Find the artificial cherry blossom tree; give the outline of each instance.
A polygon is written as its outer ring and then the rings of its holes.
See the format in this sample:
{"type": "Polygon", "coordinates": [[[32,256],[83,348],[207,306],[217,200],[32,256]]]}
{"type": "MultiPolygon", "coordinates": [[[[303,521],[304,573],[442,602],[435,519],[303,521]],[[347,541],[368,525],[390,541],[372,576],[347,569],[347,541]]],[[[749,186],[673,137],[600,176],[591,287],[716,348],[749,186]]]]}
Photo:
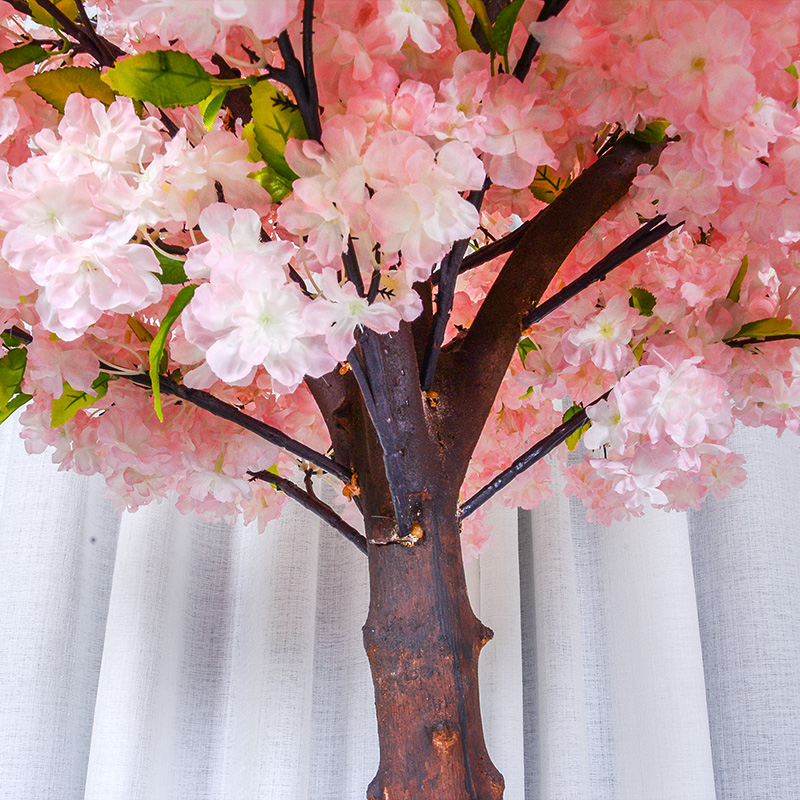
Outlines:
{"type": "Polygon", "coordinates": [[[18,409],[28,450],[54,449],[54,461],[83,474],[102,474],[120,507],[132,509],[167,496],[202,518],[253,521],[262,530],[290,497],[318,514],[368,556],[372,602],[363,633],[374,679],[382,759],[368,797],[496,800],[504,786],[485,749],[479,711],[476,661],[491,635],[469,609],[461,560],[487,543],[481,519],[487,501],[533,508],[549,495],[553,469],[598,521],[641,515],[644,505],[685,510],[744,482],[743,458],[725,447],[734,423],[800,429],[800,292],[800,114],[797,110],[800,6],[796,0],[513,0],[194,0],[188,4],[154,0],[5,0],[0,15],[0,421],[18,409]]]}

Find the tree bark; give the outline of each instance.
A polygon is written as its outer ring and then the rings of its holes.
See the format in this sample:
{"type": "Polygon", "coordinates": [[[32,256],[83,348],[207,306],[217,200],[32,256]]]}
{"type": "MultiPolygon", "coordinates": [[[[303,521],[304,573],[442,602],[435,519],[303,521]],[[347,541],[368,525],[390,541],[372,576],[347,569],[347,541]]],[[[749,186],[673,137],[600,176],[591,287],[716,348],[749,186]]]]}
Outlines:
{"type": "Polygon", "coordinates": [[[456,500],[450,487],[432,485],[419,517],[423,535],[412,547],[396,543],[369,546],[370,608],[363,632],[373,677],[381,755],[379,769],[368,790],[369,800],[498,800],[503,797],[504,780],[489,758],[483,735],[478,692],[478,656],[493,634],[474,616],[467,597],[456,513],[456,500]]]}
{"type": "Polygon", "coordinates": [[[380,744],[380,767],[367,792],[370,800],[499,800],[503,794],[503,779],[489,758],[483,737],[478,690],[478,656],[493,634],[473,614],[467,595],[457,517],[459,485],[446,470],[446,458],[435,405],[425,401],[420,389],[417,356],[410,326],[402,325],[399,332],[362,342],[361,354],[369,361],[373,408],[370,413],[352,372],[334,372],[308,383],[328,425],[337,458],[356,474],[368,542],[370,608],[363,635],[373,677],[380,744]],[[403,476],[391,486],[390,476],[403,476]]]}

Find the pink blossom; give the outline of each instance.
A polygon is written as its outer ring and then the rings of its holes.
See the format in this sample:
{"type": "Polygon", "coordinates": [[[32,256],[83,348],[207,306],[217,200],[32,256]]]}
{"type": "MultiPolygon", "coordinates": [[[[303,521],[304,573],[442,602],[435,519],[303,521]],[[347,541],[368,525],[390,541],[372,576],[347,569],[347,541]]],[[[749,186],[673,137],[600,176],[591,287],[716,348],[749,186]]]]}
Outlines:
{"type": "Polygon", "coordinates": [[[624,296],[618,295],[611,298],[606,307],[582,327],[571,330],[564,337],[562,345],[567,362],[574,365],[579,365],[590,359],[601,369],[619,371],[628,368],[632,363],[633,357],[629,344],[638,314],[629,304],[624,296]]]}
{"type": "Polygon", "coordinates": [[[443,5],[435,0],[378,0],[379,19],[373,24],[378,25],[386,32],[394,47],[399,49],[409,38],[424,52],[429,53],[435,52],[439,47],[438,35],[440,27],[448,21],[447,13],[443,5]]]}
{"type": "Polygon", "coordinates": [[[505,75],[497,75],[490,83],[489,90],[483,100],[482,112],[485,117],[484,130],[486,136],[480,147],[492,157],[488,160],[487,173],[494,182],[516,189],[522,188],[532,183],[538,166],[558,167],[559,162],[543,133],[555,131],[563,124],[563,118],[558,110],[537,102],[537,92],[532,91],[515,78],[505,75]]]}

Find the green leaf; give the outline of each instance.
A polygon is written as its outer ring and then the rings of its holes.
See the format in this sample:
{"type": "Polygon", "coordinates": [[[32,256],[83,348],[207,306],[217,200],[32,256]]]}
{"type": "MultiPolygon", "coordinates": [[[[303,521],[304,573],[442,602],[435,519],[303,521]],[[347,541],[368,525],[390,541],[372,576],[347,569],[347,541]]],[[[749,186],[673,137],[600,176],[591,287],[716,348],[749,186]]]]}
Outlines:
{"type": "Polygon", "coordinates": [[[262,169],[248,175],[255,180],[270,194],[272,202],[278,203],[292,192],[292,183],[279,174],[271,167],[271,166],[267,165],[262,169]]]}
{"type": "MultiPolygon", "coordinates": [[[[31,10],[31,15],[34,21],[58,31],[61,29],[61,23],[56,20],[47,10],[34,0],[25,0],[27,5],[31,10]]],[[[78,16],[78,10],[75,0],[57,0],[53,3],[63,14],[71,20],[77,20],[78,16]]]]}
{"type": "Polygon", "coordinates": [[[639,311],[641,315],[649,317],[653,315],[653,310],[656,304],[656,297],[646,289],[638,287],[630,288],[630,294],[629,305],[639,311]]]}
{"type": "MultiPolygon", "coordinates": [[[[591,422],[587,422],[576,431],[566,438],[566,443],[570,451],[574,451],[584,432],[591,427],[591,422]]],[[[573,404],[564,414],[562,418],[562,422],[566,422],[578,413],[583,410],[583,406],[579,404],[573,404]]]]}
{"type": "Polygon", "coordinates": [[[9,331],[0,332],[0,338],[7,348],[11,349],[27,343],[23,340],[18,338],[9,331]]]}
{"type": "Polygon", "coordinates": [[[637,364],[641,365],[641,363],[644,353],[644,340],[642,340],[634,347],[632,351],[637,361],[637,364]]]}
{"type": "Polygon", "coordinates": [[[552,202],[572,181],[571,177],[561,178],[550,166],[541,166],[537,168],[534,180],[530,187],[533,194],[537,199],[548,204],[552,202]]]}
{"type": "Polygon", "coordinates": [[[88,98],[96,98],[108,107],[115,99],[115,93],[103,82],[99,70],[85,67],[63,67],[57,69],[49,70],[27,77],[25,81],[31,89],[56,109],[62,113],[67,99],[71,94],[77,92],[88,98]]]}
{"type": "Polygon", "coordinates": [[[140,321],[130,315],[127,320],[127,324],[136,336],[140,342],[152,342],[154,337],[140,321]]]}
{"type": "Polygon", "coordinates": [[[669,121],[662,119],[657,119],[647,124],[643,129],[640,129],[630,134],[633,139],[647,143],[656,143],[662,141],[666,134],[666,130],[670,125],[669,121]]]}
{"type": "Polygon", "coordinates": [[[162,50],[141,53],[119,62],[103,76],[103,80],[115,91],[136,100],[152,103],[160,107],[183,107],[196,104],[205,99],[212,91],[211,76],[196,59],[180,51],[162,50]]]}
{"type": "Polygon", "coordinates": [[[0,53],[0,64],[6,73],[10,72],[31,63],[38,63],[47,59],[51,55],[38,45],[30,43],[0,53]]]}
{"type": "Polygon", "coordinates": [[[800,79],[800,74],[798,71],[796,64],[792,63],[787,67],[785,71],[792,75],[796,79],[800,79]]]}
{"type": "Polygon", "coordinates": [[[492,24],[483,0],[467,0],[468,5],[472,8],[484,34],[492,52],[495,52],[493,37],[492,24]]]}
{"type": "Polygon", "coordinates": [[[445,0],[449,14],[455,26],[456,32],[456,40],[459,47],[462,51],[471,50],[475,50],[480,51],[481,49],[478,43],[475,39],[458,0],[445,0]]]}
{"type": "Polygon", "coordinates": [[[515,0],[500,11],[493,26],[493,42],[495,51],[503,57],[507,56],[511,36],[520,10],[525,0],[515,0]]]}
{"type": "Polygon", "coordinates": [[[27,352],[25,348],[18,348],[9,351],[0,361],[0,406],[4,406],[10,401],[12,397],[20,391],[20,387],[25,371],[27,359],[27,352]]]}
{"type": "Polygon", "coordinates": [[[216,120],[230,87],[225,86],[214,90],[203,100],[198,103],[198,108],[202,114],[204,125],[207,130],[211,130],[216,120]]]}
{"type": "Polygon", "coordinates": [[[292,105],[289,100],[268,81],[260,81],[252,90],[251,97],[253,120],[252,136],[263,160],[277,173],[291,183],[298,177],[288,165],[284,156],[287,141],[291,138],[306,139],[307,135],[299,109],[292,105]]]}
{"type": "Polygon", "coordinates": [[[32,399],[32,395],[31,395],[20,392],[13,396],[9,402],[3,406],[0,406],[0,423],[4,422],[15,411],[32,399]]]}
{"type": "Polygon", "coordinates": [[[158,260],[162,270],[161,274],[156,276],[162,284],[167,285],[183,284],[188,280],[184,266],[184,262],[178,259],[173,259],[159,251],[154,249],[154,252],[158,260]]]}
{"type": "Polygon", "coordinates": [[[729,341],[740,338],[758,338],[767,336],[789,334],[796,334],[800,335],[800,331],[793,331],[794,322],[790,319],[767,318],[756,321],[747,323],[734,335],[725,339],[725,341],[729,341]]]}
{"type": "Polygon", "coordinates": [[[188,305],[196,290],[198,285],[189,285],[182,288],[177,294],[165,316],[158,331],[151,344],[149,352],[149,372],[153,394],[155,411],[160,421],[163,422],[163,415],[161,403],[159,376],[162,359],[165,351],[166,342],[169,331],[184,309],[188,305]]]}
{"type": "Polygon", "coordinates": [[[748,270],[749,264],[749,260],[747,255],[744,255],[740,268],[727,295],[727,299],[731,300],[735,303],[739,303],[744,278],[748,270]]]}
{"type": "Polygon", "coordinates": [[[526,358],[529,353],[541,349],[529,338],[525,336],[518,344],[517,349],[524,368],[526,358]]]}
{"type": "Polygon", "coordinates": [[[53,400],[51,411],[51,428],[59,427],[75,416],[78,411],[91,405],[97,400],[103,397],[107,394],[109,380],[111,376],[107,373],[101,372],[92,384],[92,389],[96,391],[94,395],[73,388],[68,382],[64,382],[62,397],[53,400]]]}

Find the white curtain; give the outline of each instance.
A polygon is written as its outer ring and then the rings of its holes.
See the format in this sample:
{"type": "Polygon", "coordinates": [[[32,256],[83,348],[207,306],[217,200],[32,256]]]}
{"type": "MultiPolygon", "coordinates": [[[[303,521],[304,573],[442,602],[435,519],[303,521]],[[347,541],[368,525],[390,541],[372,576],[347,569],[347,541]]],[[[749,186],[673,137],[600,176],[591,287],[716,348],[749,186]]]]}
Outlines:
{"type": "MultiPolygon", "coordinates": [[[[361,800],[378,763],[371,680],[359,637],[368,596],[365,558],[351,545],[306,514],[293,510],[264,532],[199,523],[163,505],[120,517],[114,513],[99,482],[56,471],[47,457],[26,456],[12,421],[0,429],[0,799],[7,800],[361,800]]],[[[482,701],[489,749],[507,781],[507,800],[798,800],[800,789],[800,458],[797,438],[743,430],[736,445],[748,453],[749,487],[692,515],[656,514],[609,529],[585,524],[583,511],[560,497],[532,514],[501,510],[493,513],[494,540],[488,553],[467,567],[475,611],[496,632],[482,659],[482,701]]]]}

